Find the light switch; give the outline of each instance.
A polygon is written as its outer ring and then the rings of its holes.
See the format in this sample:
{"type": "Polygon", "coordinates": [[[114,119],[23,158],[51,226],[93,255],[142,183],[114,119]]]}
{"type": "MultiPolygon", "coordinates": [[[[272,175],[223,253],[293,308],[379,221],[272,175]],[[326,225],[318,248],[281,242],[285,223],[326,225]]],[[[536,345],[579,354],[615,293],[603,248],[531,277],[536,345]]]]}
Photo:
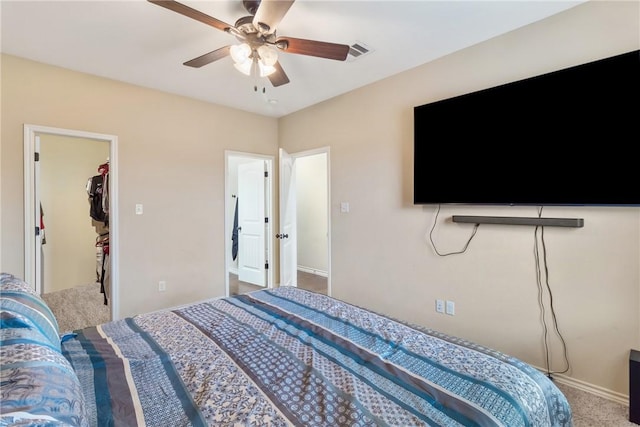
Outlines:
{"type": "Polygon", "coordinates": [[[342,213],[349,213],[350,207],[348,202],[341,202],[340,206],[341,212],[342,213]]]}
{"type": "Polygon", "coordinates": [[[136,204],[135,207],[135,211],[136,215],[142,215],[143,213],[143,205],[141,204],[136,204]]]}

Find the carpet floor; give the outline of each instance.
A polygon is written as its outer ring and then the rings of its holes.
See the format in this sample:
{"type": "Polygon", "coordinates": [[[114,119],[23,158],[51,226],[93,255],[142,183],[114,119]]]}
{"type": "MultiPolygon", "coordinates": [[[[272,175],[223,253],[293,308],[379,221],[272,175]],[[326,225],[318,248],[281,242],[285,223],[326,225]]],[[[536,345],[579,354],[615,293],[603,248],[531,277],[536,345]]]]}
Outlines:
{"type": "Polygon", "coordinates": [[[103,294],[100,291],[100,283],[94,283],[50,293],[43,294],[42,297],[51,309],[58,322],[60,331],[66,332],[90,326],[93,326],[110,321],[110,306],[104,304],[103,294]]]}

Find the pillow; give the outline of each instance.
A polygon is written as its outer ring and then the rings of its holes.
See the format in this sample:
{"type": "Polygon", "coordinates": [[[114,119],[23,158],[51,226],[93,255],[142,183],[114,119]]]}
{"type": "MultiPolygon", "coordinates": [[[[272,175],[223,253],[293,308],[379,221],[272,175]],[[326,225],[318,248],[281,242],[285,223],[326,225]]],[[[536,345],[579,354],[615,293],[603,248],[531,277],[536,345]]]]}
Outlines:
{"type": "Polygon", "coordinates": [[[8,273],[0,273],[0,282],[0,320],[3,324],[3,330],[5,327],[5,322],[20,322],[23,328],[28,328],[38,330],[51,346],[60,351],[59,327],[54,315],[43,299],[33,290],[33,288],[20,279],[8,273]]]}
{"type": "Polygon", "coordinates": [[[32,426],[37,425],[58,426],[56,425],[88,426],[85,403],[79,379],[67,359],[59,352],[50,347],[28,342],[7,345],[3,342],[0,348],[0,394],[2,401],[2,413],[0,417],[0,425],[27,425],[32,426]]]}
{"type": "Polygon", "coordinates": [[[83,426],[88,425],[83,395],[78,378],[70,363],[61,352],[58,325],[54,315],[41,297],[26,283],[10,274],[0,273],[0,396],[2,403],[2,412],[0,416],[0,425],[24,426],[55,426],[62,425],[83,426]]]}

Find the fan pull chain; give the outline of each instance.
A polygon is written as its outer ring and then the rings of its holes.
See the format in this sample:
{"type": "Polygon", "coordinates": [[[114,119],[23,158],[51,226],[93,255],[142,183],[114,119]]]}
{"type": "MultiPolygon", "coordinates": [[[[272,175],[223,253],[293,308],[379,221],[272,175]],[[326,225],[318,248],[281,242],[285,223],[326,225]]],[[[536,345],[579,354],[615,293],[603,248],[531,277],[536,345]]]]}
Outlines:
{"type": "MultiPolygon", "coordinates": [[[[257,60],[254,59],[252,66],[251,74],[254,79],[254,92],[258,93],[258,82],[260,78],[260,73],[258,65],[257,60]]],[[[263,85],[262,89],[262,93],[264,94],[266,93],[266,89],[263,85]]]]}

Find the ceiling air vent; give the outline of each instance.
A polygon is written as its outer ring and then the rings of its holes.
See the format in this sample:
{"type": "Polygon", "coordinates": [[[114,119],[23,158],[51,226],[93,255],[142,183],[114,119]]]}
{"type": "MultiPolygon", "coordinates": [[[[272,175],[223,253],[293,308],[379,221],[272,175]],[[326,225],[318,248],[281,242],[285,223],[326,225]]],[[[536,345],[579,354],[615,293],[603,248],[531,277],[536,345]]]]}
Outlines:
{"type": "Polygon", "coordinates": [[[355,42],[350,45],[349,52],[347,56],[347,61],[353,61],[367,55],[373,51],[370,47],[365,44],[361,42],[355,42]]]}

